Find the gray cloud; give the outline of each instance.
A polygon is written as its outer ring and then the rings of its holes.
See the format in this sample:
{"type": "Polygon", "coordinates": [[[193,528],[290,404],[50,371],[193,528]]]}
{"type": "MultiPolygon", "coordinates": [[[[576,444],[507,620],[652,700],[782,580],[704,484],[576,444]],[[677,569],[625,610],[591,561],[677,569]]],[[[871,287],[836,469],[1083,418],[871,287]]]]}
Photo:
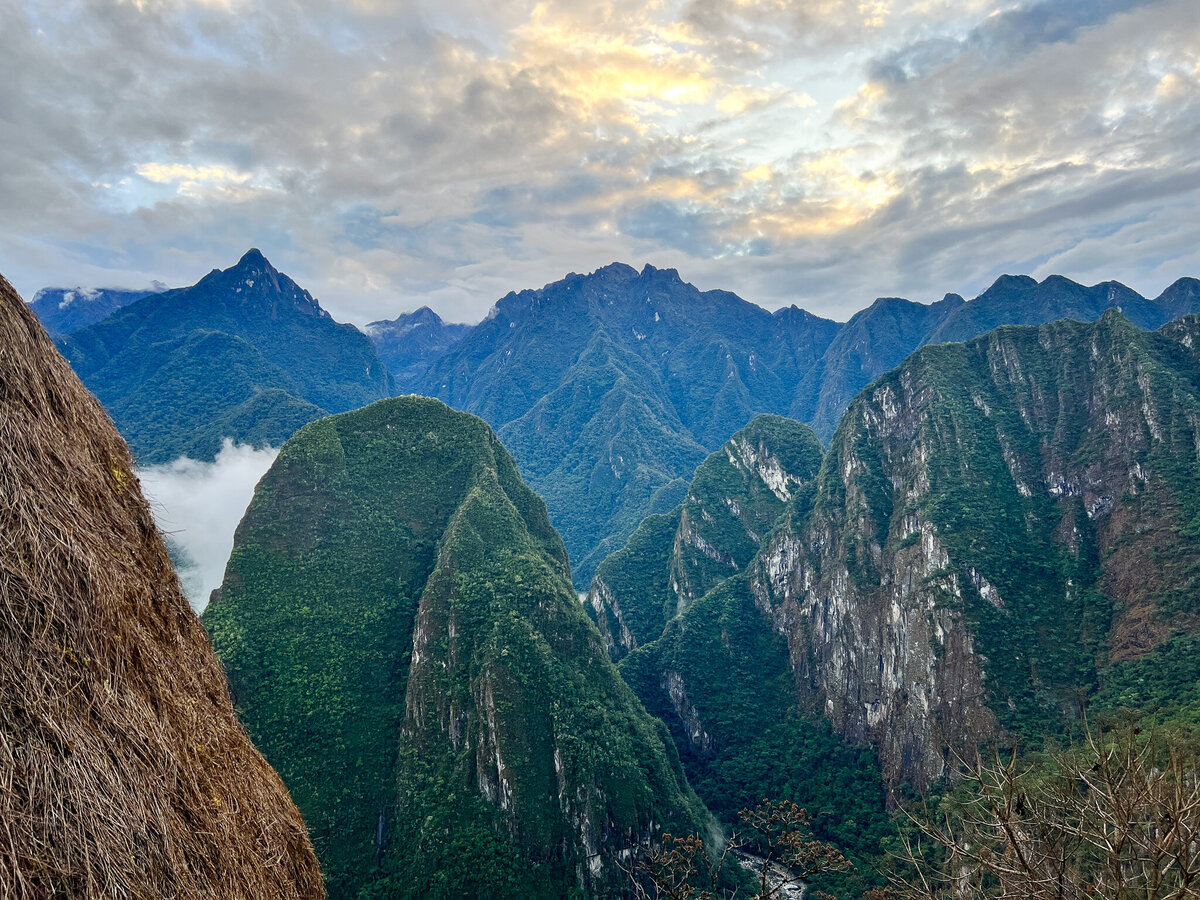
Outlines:
{"type": "Polygon", "coordinates": [[[970,294],[1000,271],[1040,271],[1050,264],[1083,281],[1123,274],[1135,288],[1152,292],[1195,268],[1200,130],[1200,38],[1192,0],[1064,0],[1003,7],[991,1],[901,3],[682,0],[660,7],[620,0],[592,4],[295,0],[93,0],[59,4],[0,0],[0,204],[0,269],[28,294],[50,283],[143,286],[155,278],[184,285],[257,245],[340,317],[363,322],[428,303],[453,320],[477,320],[498,295],[619,259],[674,267],[704,287],[725,287],[770,307],[795,302],[843,319],[879,294],[934,298],[951,289],[970,294]]]}

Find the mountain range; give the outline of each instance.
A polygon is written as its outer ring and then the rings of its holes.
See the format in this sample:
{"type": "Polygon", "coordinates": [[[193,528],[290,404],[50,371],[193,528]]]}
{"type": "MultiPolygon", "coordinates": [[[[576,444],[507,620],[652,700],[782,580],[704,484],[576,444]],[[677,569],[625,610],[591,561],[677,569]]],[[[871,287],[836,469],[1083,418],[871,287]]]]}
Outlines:
{"type": "MultiPolygon", "coordinates": [[[[884,298],[842,327],[792,307],[772,314],[725,292],[700,292],[669,270],[615,266],[503,298],[484,322],[463,332],[424,312],[361,332],[335,323],[313,299],[256,253],[192,287],[141,298],[59,342],[147,442],[215,433],[226,401],[249,415],[271,390],[312,408],[254,491],[221,586],[203,617],[243,724],[302,812],[332,896],[610,897],[628,893],[647,850],[671,834],[698,834],[714,845],[742,811],[767,797],[805,807],[815,838],[832,842],[854,867],[812,878],[807,888],[845,899],[879,888],[898,833],[893,807],[952,788],[956,761],[985,743],[1026,753],[1070,741],[1088,718],[1118,716],[1141,727],[1200,728],[1200,325],[1198,284],[1185,278],[1152,301],[1114,283],[1087,288],[1062,279],[1003,278],[974,301],[951,295],[931,306],[884,298]],[[450,400],[401,396],[381,355],[450,400]],[[231,367],[245,390],[225,396],[231,367]],[[987,329],[995,317],[1032,321],[987,329]]],[[[171,668],[161,637],[211,675],[211,654],[182,600],[114,432],[42,338],[44,366],[0,383],[0,399],[42,421],[75,422],[88,451],[76,461],[70,438],[12,442],[0,456],[65,487],[27,501],[4,534],[55,537],[78,560],[26,582],[55,586],[39,610],[70,597],[69,625],[132,596],[128,628],[170,618],[165,633],[75,627],[35,655],[63,702],[62,721],[102,756],[122,738],[86,732],[129,668],[95,681],[86,667],[122,658],[108,634],[171,668]],[[82,711],[69,705],[79,689],[99,699],[82,711]]],[[[184,724],[180,758],[208,745],[203,721],[216,722],[240,763],[210,776],[251,780],[171,802],[219,835],[224,795],[233,814],[265,801],[271,837],[232,847],[288,847],[246,878],[282,882],[282,895],[317,895],[311,854],[277,782],[240,737],[218,674],[208,694],[181,667],[170,684],[138,675],[131,684],[184,724]]],[[[5,554],[5,588],[30,565],[51,557],[39,550],[5,554]]]]}
{"type": "Polygon", "coordinates": [[[1091,321],[1117,305],[1140,327],[1155,328],[1184,313],[1200,311],[1200,281],[1182,278],[1154,301],[1112,282],[1088,288],[1062,278],[1003,277],[972,302],[953,294],[930,306],[896,298],[879,300],[841,326],[792,306],[772,314],[725,291],[702,292],[681,281],[675,270],[635,269],[615,263],[587,276],[573,275],[539,290],[511,294],[499,301],[487,318],[429,368],[422,392],[478,414],[495,426],[533,487],[543,494],[571,555],[578,588],[585,589],[600,560],[618,548],[647,515],[668,512],[682,497],[694,466],[758,413],[777,413],[811,423],[821,439],[828,440],[854,394],[923,345],[974,338],[998,322],[1039,323],[1072,316],[1091,321]]]}
{"type": "Polygon", "coordinates": [[[889,807],[952,776],[952,760],[982,743],[1027,747],[1068,739],[1083,717],[1122,710],[1149,723],[1200,724],[1200,671],[1197,667],[1200,494],[1200,316],[1183,317],[1151,333],[1110,309],[1096,322],[1001,327],[971,341],[925,346],[854,399],[826,450],[808,426],[777,415],[760,414],[700,463],[673,509],[644,518],[622,549],[600,562],[583,608],[573,596],[564,546],[493,431],[479,419],[426,398],[400,398],[309,424],[287,444],[246,512],[222,590],[204,616],[251,735],[280,772],[307,818],[333,894],[369,896],[567,896],[573,886],[593,897],[626,891],[620,854],[680,828],[705,833],[710,814],[723,826],[765,795],[811,809],[813,833],[846,853],[855,869],[814,878],[809,887],[848,899],[880,887],[895,827],[889,807]]]}
{"type": "Polygon", "coordinates": [[[758,413],[774,413],[810,423],[821,440],[829,440],[852,396],[923,345],[969,339],[1002,323],[1037,324],[1066,317],[1089,321],[1116,307],[1141,328],[1156,328],[1179,315],[1200,311],[1200,281],[1182,278],[1152,301],[1113,281],[1088,288],[1061,277],[1004,276],[973,301],[952,294],[932,305],[885,297],[841,325],[792,306],[771,313],[726,291],[698,291],[674,271],[614,265],[499,299],[485,320],[474,327],[445,323],[428,307],[359,330],[335,323],[313,298],[253,250],[229,270],[213,272],[195,286],[142,297],[102,321],[59,339],[61,349],[109,409],[142,463],[162,462],[183,454],[211,460],[226,436],[242,442],[279,444],[306,422],[392,394],[423,393],[480,416],[495,427],[531,485],[543,495],[572,560],[577,589],[586,590],[598,563],[623,544],[647,515],[666,513],[681,501],[695,466],[758,413]]]}

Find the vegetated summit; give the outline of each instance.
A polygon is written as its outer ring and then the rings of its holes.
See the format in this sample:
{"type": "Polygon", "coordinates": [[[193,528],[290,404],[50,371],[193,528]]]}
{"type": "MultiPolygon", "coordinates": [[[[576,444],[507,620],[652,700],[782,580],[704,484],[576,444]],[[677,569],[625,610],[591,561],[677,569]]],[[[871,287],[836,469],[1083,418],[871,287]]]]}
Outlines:
{"type": "Polygon", "coordinates": [[[599,635],[571,588],[567,556],[539,498],[524,485],[509,455],[484,421],[428,398],[406,396],[308,424],[288,442],[261,483],[240,527],[223,585],[203,615],[253,737],[279,771],[305,815],[334,896],[404,897],[620,895],[628,886],[620,861],[663,828],[681,833],[705,830],[706,811],[688,787],[664,727],[647,715],[609,660],[599,635]]]}
{"type": "Polygon", "coordinates": [[[50,897],[322,898],[321,875],[303,823],[278,777],[255,750],[234,713],[223,671],[184,597],[135,476],[127,447],[94,397],[85,389],[16,292],[0,278],[0,705],[0,895],[26,900],[50,897]]]}

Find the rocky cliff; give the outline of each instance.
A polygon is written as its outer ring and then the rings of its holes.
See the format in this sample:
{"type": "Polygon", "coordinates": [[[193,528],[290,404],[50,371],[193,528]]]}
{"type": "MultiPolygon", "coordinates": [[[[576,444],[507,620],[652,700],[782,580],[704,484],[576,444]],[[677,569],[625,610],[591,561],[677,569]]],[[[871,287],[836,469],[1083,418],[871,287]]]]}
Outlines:
{"type": "Polygon", "coordinates": [[[660,635],[666,623],[722,581],[742,571],[751,562],[787,503],[812,484],[822,457],[822,447],[809,427],[779,416],[764,414],[757,417],[697,467],[682,504],[669,514],[648,517],[623,548],[604,560],[589,588],[588,601],[614,659],[660,635]]]}
{"type": "Polygon", "coordinates": [[[1192,587],[1200,570],[1200,549],[1193,537],[1200,525],[1200,360],[1194,350],[1200,319],[1186,318],[1155,332],[1141,332],[1114,310],[1092,325],[1066,321],[1038,327],[1004,327],[968,343],[925,348],[853,401],[827,452],[811,508],[779,528],[750,571],[751,591],[788,642],[801,693],[819,706],[844,738],[877,746],[886,777],[924,785],[945,771],[948,757],[990,737],[1051,734],[1077,713],[1111,664],[1138,658],[1176,633],[1196,630],[1199,610],[1192,587]]]}

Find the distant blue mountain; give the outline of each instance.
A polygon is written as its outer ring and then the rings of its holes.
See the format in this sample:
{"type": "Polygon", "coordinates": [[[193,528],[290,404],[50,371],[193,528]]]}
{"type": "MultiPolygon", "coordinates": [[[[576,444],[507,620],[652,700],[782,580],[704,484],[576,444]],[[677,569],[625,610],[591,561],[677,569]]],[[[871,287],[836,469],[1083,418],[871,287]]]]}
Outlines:
{"type": "Polygon", "coordinates": [[[311,295],[273,267],[255,248],[230,269],[214,270],[195,285],[148,296],[119,309],[103,321],[60,339],[58,344],[86,385],[100,397],[141,463],[161,462],[182,454],[208,459],[214,458],[224,437],[255,443],[279,444],[304,424],[325,414],[359,407],[390,394],[390,380],[369,339],[352,325],[336,323],[311,295]]]}
{"type": "Polygon", "coordinates": [[[414,312],[402,314],[397,319],[372,322],[364,329],[375,345],[377,352],[392,376],[396,392],[402,394],[414,392],[419,388],[429,367],[469,332],[472,326],[465,324],[445,323],[430,307],[424,306],[414,312]]]}

